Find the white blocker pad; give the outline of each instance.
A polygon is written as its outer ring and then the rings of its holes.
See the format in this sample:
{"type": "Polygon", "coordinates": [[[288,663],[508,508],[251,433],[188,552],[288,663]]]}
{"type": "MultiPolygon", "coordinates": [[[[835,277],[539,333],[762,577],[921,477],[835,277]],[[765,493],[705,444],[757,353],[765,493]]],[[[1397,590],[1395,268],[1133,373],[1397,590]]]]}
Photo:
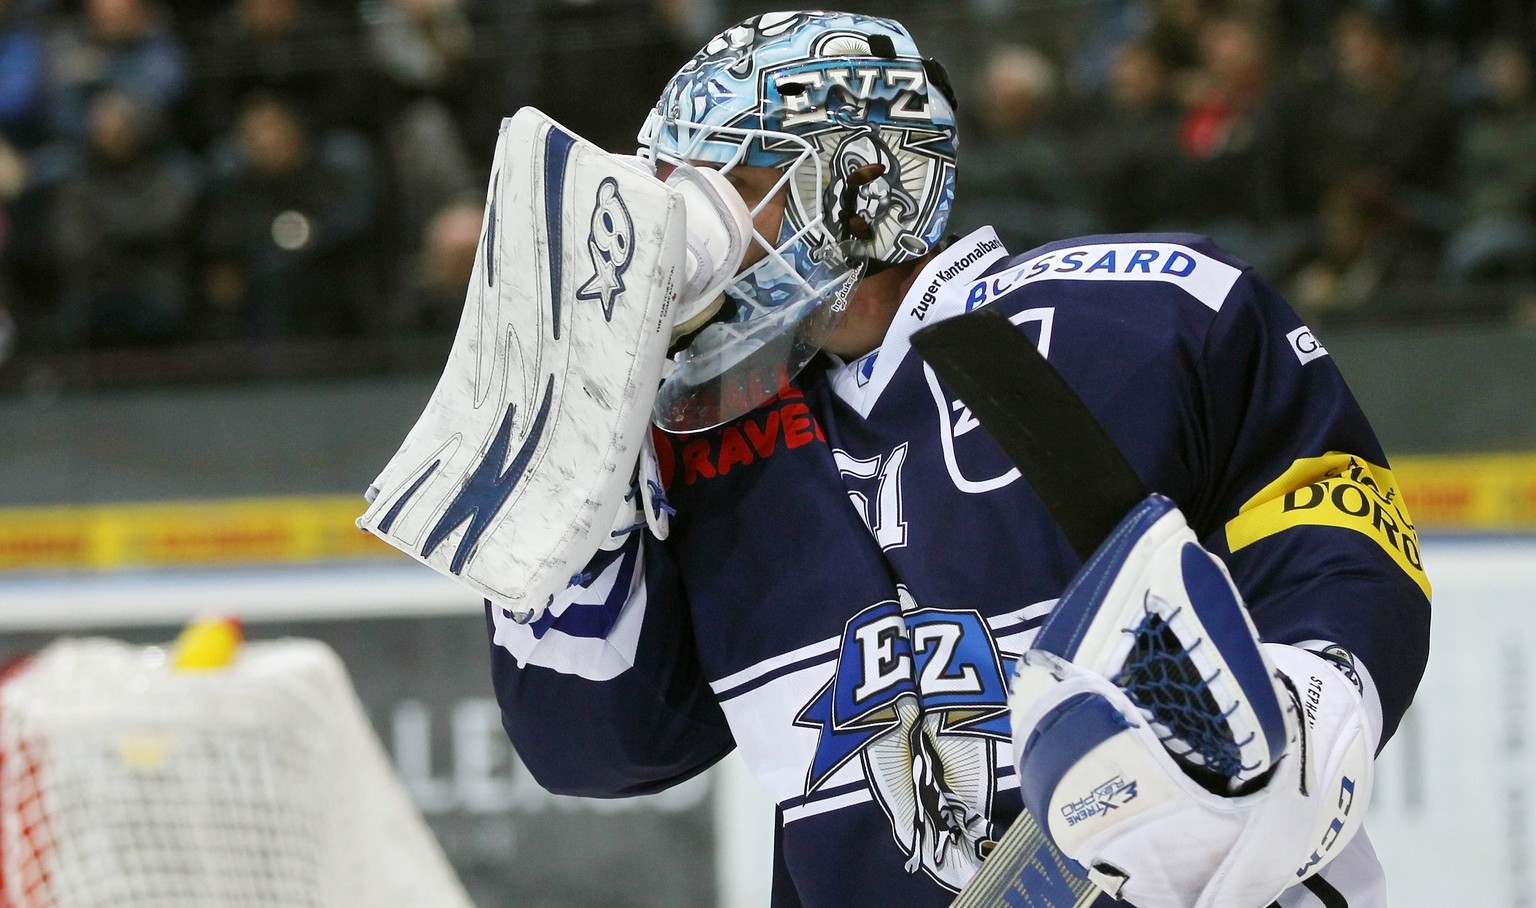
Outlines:
{"type": "Polygon", "coordinates": [[[530,107],[503,122],[494,158],[480,245],[461,321],[442,376],[423,414],[369,490],[371,504],[357,525],[442,573],[474,588],[523,620],[532,620],[607,539],[634,473],[665,360],[683,273],[687,245],[682,198],[635,163],[607,154],[530,107]]]}

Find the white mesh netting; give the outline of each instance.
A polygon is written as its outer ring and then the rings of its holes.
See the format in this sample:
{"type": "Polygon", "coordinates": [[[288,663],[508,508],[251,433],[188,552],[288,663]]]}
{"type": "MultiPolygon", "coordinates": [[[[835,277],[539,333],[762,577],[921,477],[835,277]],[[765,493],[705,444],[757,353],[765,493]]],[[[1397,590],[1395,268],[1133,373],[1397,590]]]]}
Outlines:
{"type": "Polygon", "coordinates": [[[337,655],[317,640],[247,643],[229,668],[198,672],[174,672],[160,650],[95,639],[56,642],[0,685],[0,908],[395,908],[470,908],[469,899],[388,762],[337,655]]]}

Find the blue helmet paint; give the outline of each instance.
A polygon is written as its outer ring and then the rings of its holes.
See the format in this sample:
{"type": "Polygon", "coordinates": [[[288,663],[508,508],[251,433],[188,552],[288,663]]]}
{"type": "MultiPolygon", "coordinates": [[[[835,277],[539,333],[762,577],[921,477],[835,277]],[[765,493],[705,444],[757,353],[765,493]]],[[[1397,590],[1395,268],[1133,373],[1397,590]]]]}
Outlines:
{"type": "Polygon", "coordinates": [[[766,14],[750,18],[713,38],[667,85],[640,138],[643,149],[658,159],[779,168],[789,173],[786,217],[774,245],[805,278],[819,265],[854,261],[893,264],[921,257],[941,242],[954,197],[957,132],[953,107],[905,28],[891,20],[850,13],[810,11],[766,14]],[[882,172],[867,182],[849,181],[854,172],[875,164],[882,172]]]}

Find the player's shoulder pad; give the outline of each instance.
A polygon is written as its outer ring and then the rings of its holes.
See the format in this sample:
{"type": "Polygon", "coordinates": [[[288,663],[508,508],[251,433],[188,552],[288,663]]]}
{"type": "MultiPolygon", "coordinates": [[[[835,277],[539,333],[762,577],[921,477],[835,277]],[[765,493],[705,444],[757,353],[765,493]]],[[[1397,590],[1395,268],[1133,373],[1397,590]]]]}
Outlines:
{"type": "Polygon", "coordinates": [[[1204,236],[1185,233],[1132,233],[1091,235],[1053,242],[1004,260],[993,266],[988,275],[971,286],[967,309],[983,305],[1026,285],[1051,281],[1154,282],[1179,289],[1214,312],[1218,312],[1249,266],[1204,236]]]}

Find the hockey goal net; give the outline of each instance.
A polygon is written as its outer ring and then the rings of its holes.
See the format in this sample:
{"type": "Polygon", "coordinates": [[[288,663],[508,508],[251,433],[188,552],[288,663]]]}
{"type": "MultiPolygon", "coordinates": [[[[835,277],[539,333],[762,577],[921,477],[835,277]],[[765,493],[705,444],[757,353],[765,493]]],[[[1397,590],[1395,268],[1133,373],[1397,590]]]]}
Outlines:
{"type": "Polygon", "coordinates": [[[292,640],[247,643],[227,668],[189,673],[170,669],[163,651],[98,638],[56,642],[0,682],[0,908],[343,908],[470,907],[466,894],[388,762],[338,657],[318,641],[292,640]]]}

